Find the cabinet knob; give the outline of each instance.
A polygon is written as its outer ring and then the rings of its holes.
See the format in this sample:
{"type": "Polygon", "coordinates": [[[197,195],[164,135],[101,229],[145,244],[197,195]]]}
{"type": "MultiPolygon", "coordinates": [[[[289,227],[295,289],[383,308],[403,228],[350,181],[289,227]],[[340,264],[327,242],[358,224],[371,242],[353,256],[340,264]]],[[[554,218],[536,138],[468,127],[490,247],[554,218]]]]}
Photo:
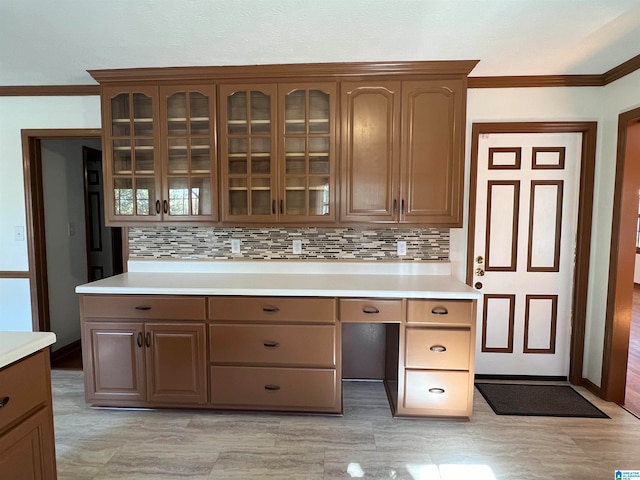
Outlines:
{"type": "Polygon", "coordinates": [[[434,345],[430,347],[430,351],[437,353],[442,353],[447,351],[446,347],[442,345],[434,345]]]}
{"type": "Polygon", "coordinates": [[[429,393],[436,394],[441,394],[445,393],[445,390],[442,388],[430,388],[428,389],[429,393]]]}
{"type": "Polygon", "coordinates": [[[269,384],[264,386],[265,390],[274,391],[280,390],[280,386],[279,385],[275,385],[269,384]]]}
{"type": "Polygon", "coordinates": [[[379,309],[375,307],[371,306],[366,306],[362,308],[363,313],[371,315],[380,313],[379,309]]]}
{"type": "Polygon", "coordinates": [[[5,406],[9,403],[10,398],[9,396],[5,396],[0,399],[0,408],[4,407],[5,406]]]}

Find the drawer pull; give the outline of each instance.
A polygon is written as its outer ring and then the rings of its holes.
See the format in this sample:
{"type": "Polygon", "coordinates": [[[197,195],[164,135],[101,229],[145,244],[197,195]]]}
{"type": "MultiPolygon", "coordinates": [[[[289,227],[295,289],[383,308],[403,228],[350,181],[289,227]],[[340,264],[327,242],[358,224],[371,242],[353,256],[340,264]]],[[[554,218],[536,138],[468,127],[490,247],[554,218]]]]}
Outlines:
{"type": "Polygon", "coordinates": [[[272,348],[279,347],[279,342],[265,342],[262,344],[266,347],[272,348]]]}
{"type": "Polygon", "coordinates": [[[142,332],[139,332],[137,335],[137,343],[138,347],[142,347],[143,345],[143,341],[142,336],[143,338],[142,332]]]}
{"type": "Polygon", "coordinates": [[[279,308],[274,306],[269,306],[265,307],[262,307],[263,312],[270,313],[275,313],[279,312],[279,308]]]}
{"type": "Polygon", "coordinates": [[[0,400],[0,408],[1,408],[7,405],[10,399],[10,397],[8,396],[4,397],[0,400]]]}
{"type": "Polygon", "coordinates": [[[431,312],[432,314],[437,315],[446,315],[449,313],[447,309],[444,307],[434,307],[431,312]]]}
{"type": "Polygon", "coordinates": [[[151,310],[151,307],[149,306],[136,306],[135,308],[136,310],[145,311],[151,310]]]}
{"type": "Polygon", "coordinates": [[[379,309],[375,307],[371,306],[366,306],[361,310],[366,314],[376,314],[380,313],[379,309]]]}
{"type": "Polygon", "coordinates": [[[265,390],[274,391],[280,390],[280,386],[278,385],[269,384],[264,386],[265,390]]]}
{"type": "Polygon", "coordinates": [[[445,393],[445,389],[435,387],[437,388],[430,388],[428,391],[433,394],[441,394],[445,393]]]}
{"type": "Polygon", "coordinates": [[[442,345],[434,345],[430,347],[430,351],[437,353],[442,353],[447,351],[446,347],[442,345]]]}

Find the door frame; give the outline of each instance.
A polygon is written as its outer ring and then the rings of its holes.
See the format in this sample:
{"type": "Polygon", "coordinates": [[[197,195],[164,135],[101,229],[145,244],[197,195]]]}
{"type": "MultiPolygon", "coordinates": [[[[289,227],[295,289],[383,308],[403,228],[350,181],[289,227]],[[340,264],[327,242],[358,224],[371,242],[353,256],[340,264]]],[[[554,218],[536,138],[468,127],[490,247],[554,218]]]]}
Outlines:
{"type": "Polygon", "coordinates": [[[468,235],[467,242],[467,270],[466,283],[471,286],[473,282],[475,228],[476,190],[478,163],[478,147],[480,135],[495,133],[582,133],[581,163],[579,185],[579,201],[576,240],[574,280],[572,299],[569,382],[578,385],[586,385],[590,390],[599,389],[582,377],[586,321],[587,293],[590,256],[596,146],[597,122],[502,122],[472,123],[468,235]]]}
{"type": "MultiPolygon", "coordinates": [[[[23,172],[26,220],[26,233],[28,257],[28,275],[30,286],[30,291],[32,322],[33,331],[50,331],[48,284],[46,250],[45,221],[43,192],[42,173],[41,141],[45,139],[63,140],[84,138],[89,139],[101,138],[101,129],[22,129],[21,133],[23,160],[23,172]]],[[[126,244],[126,228],[122,228],[123,242],[123,264],[128,255],[126,244]]]]}
{"type": "Polygon", "coordinates": [[[633,281],[633,270],[630,266],[635,266],[635,251],[627,253],[623,247],[625,238],[631,227],[636,228],[636,220],[630,222],[630,217],[623,212],[638,210],[637,190],[640,183],[636,167],[634,172],[626,152],[627,134],[630,124],[640,122],[640,108],[636,108],[619,114],[616,159],[616,170],[610,252],[607,303],[605,322],[601,387],[604,399],[623,405],[625,400],[626,379],[630,332],[630,323],[633,299],[632,292],[618,287],[628,281],[631,286],[633,281]]]}

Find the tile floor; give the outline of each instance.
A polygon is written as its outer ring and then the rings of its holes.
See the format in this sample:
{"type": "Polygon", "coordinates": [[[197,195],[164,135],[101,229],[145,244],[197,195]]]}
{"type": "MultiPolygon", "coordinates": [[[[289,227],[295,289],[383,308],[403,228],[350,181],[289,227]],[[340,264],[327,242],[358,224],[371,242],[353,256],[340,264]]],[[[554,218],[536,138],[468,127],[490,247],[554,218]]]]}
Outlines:
{"type": "Polygon", "coordinates": [[[262,414],[238,414],[196,411],[124,410],[90,408],[83,400],[82,371],[58,370],[52,372],[58,475],[59,480],[128,480],[293,479],[308,480],[356,478],[374,479],[479,480],[579,479],[594,480],[614,479],[614,469],[640,469],[640,420],[618,406],[598,399],[583,389],[578,389],[612,419],[582,419],[496,416],[477,391],[473,417],[469,422],[391,418],[382,383],[344,382],[344,417],[262,414]]]}

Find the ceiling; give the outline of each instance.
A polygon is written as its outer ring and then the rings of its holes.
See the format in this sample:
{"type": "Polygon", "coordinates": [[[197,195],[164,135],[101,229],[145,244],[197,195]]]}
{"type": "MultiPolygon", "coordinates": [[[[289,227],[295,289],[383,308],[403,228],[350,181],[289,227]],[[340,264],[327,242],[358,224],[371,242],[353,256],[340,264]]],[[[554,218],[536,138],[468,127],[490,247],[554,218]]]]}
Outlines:
{"type": "Polygon", "coordinates": [[[85,70],[110,68],[334,62],[480,59],[470,76],[491,76],[601,74],[640,54],[640,0],[55,0],[0,0],[0,86],[19,85],[71,85],[96,83],[85,70]]]}

